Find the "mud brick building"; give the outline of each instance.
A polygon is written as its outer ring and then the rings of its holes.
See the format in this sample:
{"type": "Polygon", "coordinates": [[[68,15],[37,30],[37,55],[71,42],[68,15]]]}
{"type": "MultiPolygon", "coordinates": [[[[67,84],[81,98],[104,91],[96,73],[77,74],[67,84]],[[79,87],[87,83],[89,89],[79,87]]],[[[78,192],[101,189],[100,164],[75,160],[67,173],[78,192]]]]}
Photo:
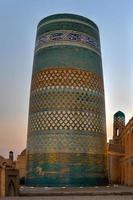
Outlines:
{"type": "Polygon", "coordinates": [[[125,114],[120,111],[119,111],[114,115],[113,134],[113,139],[109,141],[108,148],[108,163],[109,179],[110,183],[124,184],[129,185],[133,185],[133,119],[132,117],[126,125],[125,124],[125,114]]]}

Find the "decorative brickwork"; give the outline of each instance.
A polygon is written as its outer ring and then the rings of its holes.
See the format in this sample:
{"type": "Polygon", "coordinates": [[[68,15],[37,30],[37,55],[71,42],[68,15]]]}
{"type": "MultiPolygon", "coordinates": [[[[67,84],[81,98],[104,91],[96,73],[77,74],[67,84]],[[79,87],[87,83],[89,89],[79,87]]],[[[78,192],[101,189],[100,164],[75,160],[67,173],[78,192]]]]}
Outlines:
{"type": "Polygon", "coordinates": [[[74,15],[68,15],[67,20],[64,13],[62,20],[64,16],[64,25],[55,19],[61,15],[55,15],[54,24],[48,20],[48,23],[43,21],[43,25],[39,24],[36,42],[35,55],[34,59],[30,101],[29,112],[28,134],[27,145],[27,161],[26,184],[36,186],[73,186],[102,185],[106,183],[106,134],[105,115],[104,92],[101,60],[100,51],[100,44],[98,30],[95,24],[89,20],[87,21],[82,16],[78,25],[84,25],[88,23],[87,29],[89,31],[85,33],[83,29],[76,30],[75,24],[73,20],[74,15]]]}
{"type": "Polygon", "coordinates": [[[78,89],[92,92],[93,93],[99,93],[104,94],[103,87],[103,81],[101,77],[94,73],[88,71],[84,71],[77,68],[78,69],[73,69],[73,67],[65,69],[63,69],[57,68],[44,70],[39,72],[35,74],[33,74],[32,83],[32,91],[36,90],[37,89],[48,89],[52,88],[53,89],[57,87],[57,89],[62,88],[62,89],[66,87],[67,88],[74,89],[78,89]]]}
{"type": "Polygon", "coordinates": [[[120,184],[133,185],[133,119],[132,117],[126,125],[125,124],[125,114],[120,111],[118,111],[114,116],[114,123],[113,136],[113,140],[110,140],[108,147],[108,157],[109,179],[110,183],[115,184],[113,183],[120,184]]]}
{"type": "Polygon", "coordinates": [[[44,111],[46,112],[41,112],[35,113],[30,116],[30,122],[29,120],[30,126],[30,127],[29,131],[33,131],[50,130],[76,130],[89,131],[93,133],[99,133],[103,134],[104,126],[104,120],[102,114],[101,116],[96,113],[89,112],[69,111],[44,111]]]}

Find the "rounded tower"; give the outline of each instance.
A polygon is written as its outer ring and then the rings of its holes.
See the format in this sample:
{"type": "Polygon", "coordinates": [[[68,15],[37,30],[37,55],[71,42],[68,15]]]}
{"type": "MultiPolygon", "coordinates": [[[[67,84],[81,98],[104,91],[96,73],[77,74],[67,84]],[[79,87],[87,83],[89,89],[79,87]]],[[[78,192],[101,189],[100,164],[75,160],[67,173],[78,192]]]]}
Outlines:
{"type": "Polygon", "coordinates": [[[106,166],[106,130],[105,107],[104,94],[103,77],[101,55],[99,33],[97,25],[89,19],[78,15],[68,14],[57,14],[44,18],[38,25],[37,30],[31,86],[29,112],[28,132],[27,143],[27,159],[26,184],[32,186],[77,186],[104,185],[107,179],[106,166]]]}
{"type": "Polygon", "coordinates": [[[123,112],[119,111],[114,114],[113,129],[113,139],[114,143],[119,143],[120,142],[119,138],[121,135],[125,126],[125,114],[123,112]]]}

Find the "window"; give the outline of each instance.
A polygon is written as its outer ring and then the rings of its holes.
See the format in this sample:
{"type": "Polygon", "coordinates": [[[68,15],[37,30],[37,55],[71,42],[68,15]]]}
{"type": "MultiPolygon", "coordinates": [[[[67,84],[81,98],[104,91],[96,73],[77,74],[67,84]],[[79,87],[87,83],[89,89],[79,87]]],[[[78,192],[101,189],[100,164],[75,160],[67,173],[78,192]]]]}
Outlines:
{"type": "Polygon", "coordinates": [[[118,137],[120,135],[119,130],[117,127],[116,132],[116,136],[118,137]]]}

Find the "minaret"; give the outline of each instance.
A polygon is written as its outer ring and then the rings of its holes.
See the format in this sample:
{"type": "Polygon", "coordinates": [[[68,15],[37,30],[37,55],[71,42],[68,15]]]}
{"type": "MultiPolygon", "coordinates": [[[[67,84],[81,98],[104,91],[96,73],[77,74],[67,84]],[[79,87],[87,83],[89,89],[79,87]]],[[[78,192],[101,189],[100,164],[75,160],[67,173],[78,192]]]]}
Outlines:
{"type": "Polygon", "coordinates": [[[102,185],[106,184],[107,177],[106,168],[106,126],[105,107],[104,90],[102,64],[100,44],[99,31],[97,25],[89,19],[78,15],[68,14],[56,14],[45,18],[39,22],[37,29],[33,68],[30,97],[28,130],[27,145],[27,159],[26,184],[30,186],[50,186],[54,187],[67,186],[83,186],[102,185]]]}
{"type": "Polygon", "coordinates": [[[12,162],[13,160],[13,151],[10,151],[9,154],[9,158],[12,162]]]}
{"type": "Polygon", "coordinates": [[[120,140],[119,139],[122,133],[125,126],[125,114],[123,112],[119,111],[114,114],[113,131],[113,140],[115,144],[119,143],[120,140]]]}

